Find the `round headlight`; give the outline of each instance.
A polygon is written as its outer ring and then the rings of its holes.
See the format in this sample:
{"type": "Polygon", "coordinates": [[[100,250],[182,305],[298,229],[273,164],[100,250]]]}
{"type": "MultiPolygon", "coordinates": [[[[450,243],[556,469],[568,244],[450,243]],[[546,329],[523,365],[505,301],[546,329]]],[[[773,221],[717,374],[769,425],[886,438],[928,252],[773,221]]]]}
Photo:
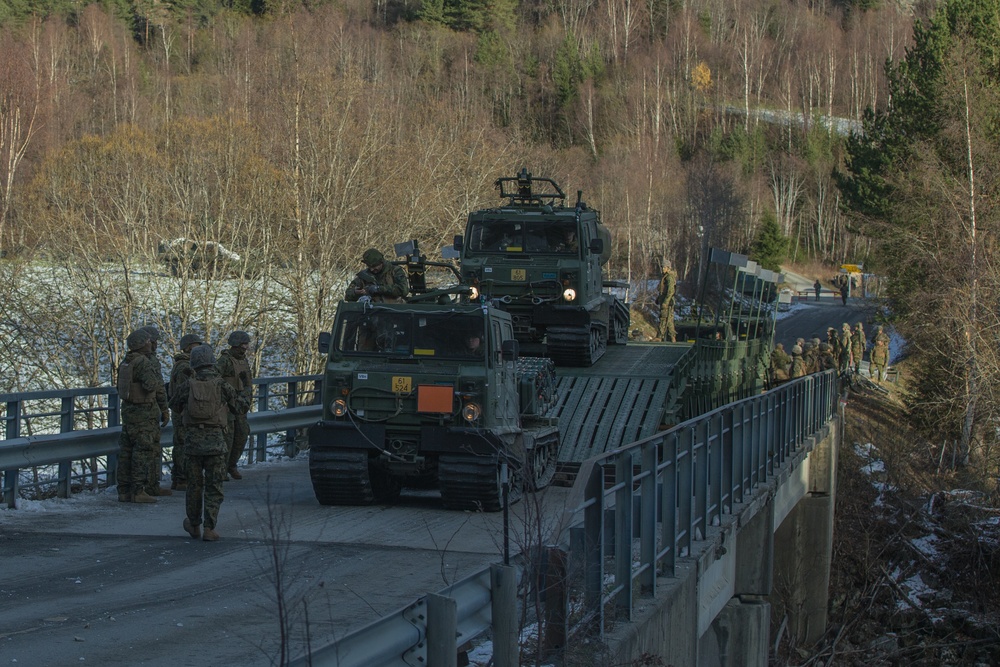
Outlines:
{"type": "Polygon", "coordinates": [[[474,300],[479,298],[480,294],[478,288],[475,286],[471,286],[470,289],[470,298],[474,300]]]}
{"type": "Polygon", "coordinates": [[[478,404],[470,402],[465,404],[462,410],[462,417],[468,422],[475,422],[481,417],[481,409],[478,404]]]}
{"type": "Polygon", "coordinates": [[[574,301],[576,297],[576,293],[574,289],[570,288],[566,288],[563,293],[563,297],[565,301],[574,301]]]}
{"type": "Polygon", "coordinates": [[[331,403],[331,411],[335,417],[343,417],[347,412],[347,405],[345,400],[341,399],[337,399],[331,403]]]}

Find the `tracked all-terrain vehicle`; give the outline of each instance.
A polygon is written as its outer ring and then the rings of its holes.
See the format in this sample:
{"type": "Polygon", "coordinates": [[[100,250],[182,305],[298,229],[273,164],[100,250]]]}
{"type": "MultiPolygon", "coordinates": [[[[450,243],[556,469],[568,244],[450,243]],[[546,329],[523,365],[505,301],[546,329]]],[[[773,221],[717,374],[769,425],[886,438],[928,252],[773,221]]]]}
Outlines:
{"type": "Polygon", "coordinates": [[[460,253],[462,282],[510,313],[516,337],[525,353],[548,356],[561,366],[590,366],[604,354],[608,344],[626,344],[628,335],[629,309],[626,303],[610,292],[610,288],[625,286],[603,279],[603,268],[611,254],[611,235],[601,221],[599,212],[587,206],[579,191],[575,205],[566,206],[566,196],[554,180],[535,177],[523,169],[516,177],[500,177],[495,184],[504,203],[497,207],[470,212],[464,236],[455,237],[455,249],[460,253]]]}
{"type": "Polygon", "coordinates": [[[508,475],[511,497],[515,499],[522,488],[535,489],[547,486],[554,472],[560,434],[555,420],[542,417],[554,400],[554,366],[549,359],[520,357],[510,314],[486,304],[453,302],[448,296],[428,293],[422,301],[396,304],[377,304],[364,299],[357,303],[340,303],[332,332],[321,335],[320,348],[327,356],[322,388],[323,418],[309,432],[311,481],[319,503],[330,505],[355,505],[394,501],[404,486],[439,488],[444,505],[450,508],[495,511],[502,507],[504,467],[508,475]]]}

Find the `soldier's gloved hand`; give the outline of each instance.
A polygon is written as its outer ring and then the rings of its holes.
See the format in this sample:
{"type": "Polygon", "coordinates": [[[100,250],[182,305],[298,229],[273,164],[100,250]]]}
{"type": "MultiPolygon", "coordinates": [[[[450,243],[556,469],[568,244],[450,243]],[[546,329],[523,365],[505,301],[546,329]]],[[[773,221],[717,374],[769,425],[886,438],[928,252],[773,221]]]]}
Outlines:
{"type": "Polygon", "coordinates": [[[165,426],[169,423],[170,419],[170,411],[162,411],[161,416],[161,426],[165,426]]]}
{"type": "Polygon", "coordinates": [[[373,296],[379,293],[380,289],[379,285],[374,284],[366,285],[365,291],[369,296],[373,296]]]}

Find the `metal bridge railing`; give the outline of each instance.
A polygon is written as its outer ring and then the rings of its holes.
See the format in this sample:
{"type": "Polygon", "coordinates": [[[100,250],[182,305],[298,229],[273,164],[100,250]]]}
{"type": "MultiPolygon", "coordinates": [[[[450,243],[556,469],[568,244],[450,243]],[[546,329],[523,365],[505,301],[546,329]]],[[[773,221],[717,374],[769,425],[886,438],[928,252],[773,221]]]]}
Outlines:
{"type": "MultiPolygon", "coordinates": [[[[69,497],[74,488],[114,485],[120,430],[120,400],[114,387],[100,387],[0,395],[4,439],[0,440],[3,502],[13,509],[22,490],[32,488],[37,491],[52,488],[58,497],[69,497]]],[[[319,375],[257,378],[255,382],[256,410],[248,415],[252,438],[247,454],[248,462],[265,461],[269,451],[279,447],[285,455],[295,455],[297,430],[315,423],[321,417],[321,408],[317,404],[319,375]],[[283,432],[285,438],[278,440],[268,435],[283,432]]],[[[166,448],[172,447],[173,428],[171,424],[161,430],[161,445],[166,448]]]]}
{"type": "MultiPolygon", "coordinates": [[[[581,466],[563,522],[552,541],[560,545],[547,560],[549,571],[545,574],[546,611],[539,634],[547,638],[541,643],[557,652],[572,624],[576,631],[603,638],[607,619],[630,620],[637,598],[653,598],[659,577],[674,577],[677,560],[691,555],[693,547],[739,503],[748,502],[764,483],[800,457],[801,449],[835,416],[839,386],[834,370],[791,381],[773,390],[731,404],[640,441],[590,459],[581,466]],[[583,601],[573,619],[568,610],[578,608],[552,591],[578,591],[583,601]]],[[[362,667],[432,664],[418,661],[426,654],[429,638],[452,637],[446,648],[453,659],[458,646],[477,636],[459,628],[493,629],[494,643],[517,624],[511,610],[501,619],[496,610],[512,608],[495,601],[506,597],[494,582],[487,593],[494,603],[487,605],[482,586],[493,565],[449,589],[419,599],[404,608],[296,660],[295,665],[362,667]],[[414,612],[426,608],[430,599],[450,598],[458,612],[447,615],[414,612]]],[[[517,666],[516,651],[503,649],[504,659],[494,653],[494,667],[517,666]]],[[[538,572],[524,579],[537,582],[538,572]]]]}

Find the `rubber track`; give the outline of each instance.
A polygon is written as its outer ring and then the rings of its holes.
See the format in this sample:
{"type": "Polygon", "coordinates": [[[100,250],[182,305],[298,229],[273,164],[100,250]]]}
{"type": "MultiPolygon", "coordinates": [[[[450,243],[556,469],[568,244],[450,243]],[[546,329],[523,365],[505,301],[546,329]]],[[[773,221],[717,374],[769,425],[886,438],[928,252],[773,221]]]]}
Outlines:
{"type": "MultiPolygon", "coordinates": [[[[439,485],[444,506],[449,509],[467,510],[493,512],[502,509],[502,491],[498,483],[498,463],[496,457],[490,456],[477,457],[473,456],[440,456],[438,463],[439,485]]],[[[520,483],[512,483],[509,495],[510,503],[515,502],[520,496],[520,483]]]]}
{"type": "Polygon", "coordinates": [[[591,366],[605,354],[607,347],[606,331],[601,338],[601,344],[595,353],[591,351],[591,328],[596,329],[600,335],[603,331],[595,325],[590,328],[584,327],[549,327],[546,332],[546,344],[547,356],[554,360],[557,366],[575,366],[586,367],[591,366]]]}
{"type": "Polygon", "coordinates": [[[367,451],[361,450],[335,449],[324,449],[310,448],[309,461],[310,476],[317,500],[323,505],[368,505],[376,502],[375,496],[369,475],[367,451]]]}

